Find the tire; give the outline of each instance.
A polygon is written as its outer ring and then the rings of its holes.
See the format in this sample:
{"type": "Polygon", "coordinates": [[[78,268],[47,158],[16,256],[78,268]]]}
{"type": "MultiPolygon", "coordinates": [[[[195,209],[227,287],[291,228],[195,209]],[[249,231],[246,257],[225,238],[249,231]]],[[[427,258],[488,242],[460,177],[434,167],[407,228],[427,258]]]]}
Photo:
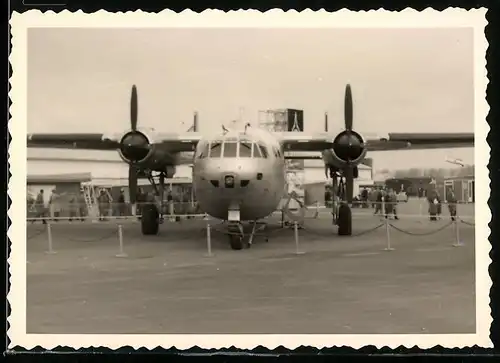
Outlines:
{"type": "Polygon", "coordinates": [[[352,235],[352,214],[351,209],[347,204],[343,203],[339,206],[337,223],[338,227],[338,235],[341,236],[348,236],[352,235]]]}
{"type": "Polygon", "coordinates": [[[141,225],[142,235],[157,235],[159,230],[159,214],[156,205],[152,204],[144,205],[142,210],[141,225]]]}
{"type": "Polygon", "coordinates": [[[229,235],[229,240],[231,249],[234,250],[242,250],[244,247],[244,242],[242,237],[238,235],[229,235]]]}

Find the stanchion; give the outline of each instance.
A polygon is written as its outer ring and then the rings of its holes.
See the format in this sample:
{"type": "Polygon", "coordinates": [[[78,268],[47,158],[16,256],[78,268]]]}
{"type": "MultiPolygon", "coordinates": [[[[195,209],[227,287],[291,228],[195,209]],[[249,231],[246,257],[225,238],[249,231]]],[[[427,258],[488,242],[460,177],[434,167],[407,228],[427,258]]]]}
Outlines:
{"type": "Polygon", "coordinates": [[[388,219],[385,220],[386,234],[386,238],[387,244],[385,248],[384,247],[384,251],[392,251],[395,249],[391,247],[390,229],[390,225],[388,219]]]}
{"type": "Polygon", "coordinates": [[[118,226],[118,230],[119,248],[119,252],[116,256],[116,257],[123,258],[128,257],[126,253],[124,252],[123,237],[123,233],[122,226],[120,223],[118,226]]]}
{"type": "Polygon", "coordinates": [[[299,229],[297,221],[294,221],[294,235],[296,251],[295,252],[296,255],[301,255],[305,253],[299,250],[299,236],[298,229],[299,229]]]}
{"type": "Polygon", "coordinates": [[[211,244],[211,227],[210,223],[207,223],[207,238],[206,236],[207,244],[207,252],[205,255],[205,257],[212,257],[211,244]]]}
{"type": "Polygon", "coordinates": [[[459,247],[463,246],[463,244],[460,239],[460,236],[459,221],[455,219],[454,224],[455,238],[455,242],[453,243],[453,247],[459,247]]]}
{"type": "Polygon", "coordinates": [[[53,249],[53,243],[52,236],[51,223],[47,223],[46,227],[47,229],[48,247],[48,251],[47,249],[46,254],[56,254],[56,253],[53,249]]]}

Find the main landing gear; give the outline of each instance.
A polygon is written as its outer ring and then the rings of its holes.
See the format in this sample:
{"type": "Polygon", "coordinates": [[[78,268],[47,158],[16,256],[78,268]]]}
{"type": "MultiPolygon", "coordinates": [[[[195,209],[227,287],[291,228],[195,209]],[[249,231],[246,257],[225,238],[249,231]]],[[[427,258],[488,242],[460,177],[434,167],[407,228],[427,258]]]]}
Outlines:
{"type": "Polygon", "coordinates": [[[352,214],[350,206],[346,203],[342,202],[339,206],[338,211],[337,221],[338,229],[338,236],[348,236],[352,234],[352,214]]]}
{"type": "Polygon", "coordinates": [[[332,213],[333,217],[333,223],[338,226],[338,236],[348,236],[352,235],[352,213],[351,208],[346,201],[346,192],[345,183],[342,176],[332,172],[331,177],[332,175],[333,196],[334,200],[332,213]]]}
{"type": "Polygon", "coordinates": [[[164,171],[155,176],[159,178],[159,183],[155,183],[155,177],[150,170],[146,174],[153,187],[156,199],[160,199],[158,200],[146,201],[143,205],[141,211],[141,230],[143,235],[157,235],[159,231],[159,226],[163,221],[163,217],[164,203],[163,205],[165,187],[164,183],[166,175],[164,171]]]}

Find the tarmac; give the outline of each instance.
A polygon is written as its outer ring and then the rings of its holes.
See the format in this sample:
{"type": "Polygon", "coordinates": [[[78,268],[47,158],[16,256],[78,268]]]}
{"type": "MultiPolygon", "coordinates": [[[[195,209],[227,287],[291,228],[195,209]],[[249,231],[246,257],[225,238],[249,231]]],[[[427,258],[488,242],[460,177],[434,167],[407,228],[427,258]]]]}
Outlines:
{"type": "MultiPolygon", "coordinates": [[[[142,236],[139,224],[132,220],[115,220],[97,223],[83,222],[51,222],[52,253],[48,253],[47,230],[40,224],[27,224],[27,333],[78,334],[174,334],[178,333],[205,334],[217,333],[314,334],[334,334],[475,333],[474,227],[472,223],[460,223],[460,247],[454,247],[456,233],[446,213],[441,221],[431,222],[424,218],[403,217],[389,228],[391,250],[387,251],[387,233],[383,219],[373,215],[373,210],[354,210],[354,229],[352,237],[338,237],[327,212],[308,220],[299,232],[298,248],[295,242],[294,229],[277,227],[280,218],[270,218],[266,241],[261,232],[250,249],[234,251],[229,248],[227,239],[214,224],[211,235],[211,255],[207,254],[206,221],[197,219],[163,223],[158,236],[142,236]],[[120,250],[118,224],[122,225],[123,246],[120,250]]],[[[460,205],[458,213],[472,215],[473,207],[460,205]]],[[[409,204],[400,208],[400,214],[408,214],[416,208],[409,204]]]]}

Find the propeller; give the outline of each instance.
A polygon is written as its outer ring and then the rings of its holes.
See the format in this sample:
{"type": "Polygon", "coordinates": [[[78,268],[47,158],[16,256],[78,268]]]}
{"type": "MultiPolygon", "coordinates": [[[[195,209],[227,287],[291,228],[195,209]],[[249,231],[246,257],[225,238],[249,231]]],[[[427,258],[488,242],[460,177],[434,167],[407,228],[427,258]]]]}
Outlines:
{"type": "MultiPolygon", "coordinates": [[[[345,91],[344,110],[345,128],[347,132],[349,137],[351,133],[353,125],[353,106],[352,93],[350,84],[347,84],[345,91]]],[[[346,195],[347,203],[351,205],[353,198],[353,192],[354,176],[353,165],[349,165],[345,168],[344,173],[346,181],[346,195]]]]}
{"type": "MultiPolygon", "coordinates": [[[[133,164],[129,164],[129,174],[128,178],[129,188],[129,196],[131,204],[135,205],[137,198],[138,174],[138,168],[133,164]]],[[[136,131],[137,130],[138,114],[138,101],[137,88],[135,84],[132,87],[130,104],[131,130],[136,131]]]]}

